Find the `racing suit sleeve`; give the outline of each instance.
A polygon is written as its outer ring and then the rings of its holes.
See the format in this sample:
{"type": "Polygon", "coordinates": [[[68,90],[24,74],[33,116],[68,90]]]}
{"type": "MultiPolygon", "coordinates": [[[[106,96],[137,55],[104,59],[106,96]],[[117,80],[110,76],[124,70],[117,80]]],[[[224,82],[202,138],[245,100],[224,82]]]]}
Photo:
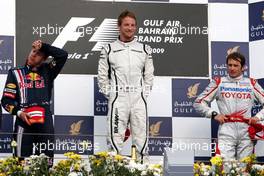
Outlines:
{"type": "Polygon", "coordinates": [[[253,87],[253,90],[255,98],[262,106],[263,107],[255,116],[261,120],[264,120],[264,91],[262,87],[260,86],[256,80],[251,78],[251,83],[253,87]]]}
{"type": "Polygon", "coordinates": [[[144,76],[143,74],[144,80],[145,90],[149,92],[145,92],[148,94],[151,91],[153,85],[154,75],[154,69],[152,55],[151,51],[151,47],[148,45],[144,45],[144,50],[146,53],[146,59],[144,69],[144,76]]]}
{"type": "Polygon", "coordinates": [[[109,92],[111,74],[110,71],[111,71],[110,67],[109,58],[109,54],[111,49],[110,44],[108,45],[103,47],[100,55],[98,67],[98,82],[99,92],[103,93],[106,98],[109,98],[109,92]]]}
{"type": "Polygon", "coordinates": [[[64,50],[50,45],[45,43],[42,43],[42,47],[39,49],[43,52],[48,56],[52,56],[53,58],[53,60],[49,62],[49,73],[51,80],[54,80],[60,72],[62,69],[67,60],[68,56],[68,53],[64,50]]]}
{"type": "Polygon", "coordinates": [[[8,112],[13,115],[17,115],[17,113],[20,109],[19,104],[19,100],[18,87],[16,79],[12,70],[9,70],[5,86],[2,97],[1,102],[4,109],[8,112]]]}
{"type": "Polygon", "coordinates": [[[209,107],[209,103],[211,103],[216,97],[218,87],[220,83],[221,79],[217,77],[218,78],[214,78],[202,93],[198,96],[194,102],[193,106],[197,112],[208,118],[211,118],[212,116],[213,109],[209,107]]]}

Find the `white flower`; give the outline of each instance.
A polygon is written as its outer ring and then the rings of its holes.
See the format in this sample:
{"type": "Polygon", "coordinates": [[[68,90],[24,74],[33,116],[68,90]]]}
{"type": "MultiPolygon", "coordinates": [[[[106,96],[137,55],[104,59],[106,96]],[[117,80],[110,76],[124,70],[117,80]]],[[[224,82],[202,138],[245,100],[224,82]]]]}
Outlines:
{"type": "Polygon", "coordinates": [[[154,173],[154,176],[162,176],[158,173],[154,173]]]}
{"type": "Polygon", "coordinates": [[[135,168],[131,168],[130,170],[132,173],[135,172],[135,168]]]}
{"type": "Polygon", "coordinates": [[[141,176],[143,176],[147,175],[147,171],[142,171],[141,174],[141,176]]]}
{"type": "Polygon", "coordinates": [[[229,164],[229,163],[225,161],[223,164],[226,166],[230,165],[229,164]]]}
{"type": "Polygon", "coordinates": [[[117,165],[119,166],[123,166],[123,163],[118,162],[117,165]]]}
{"type": "Polygon", "coordinates": [[[79,175],[75,172],[71,172],[68,176],[77,176],[79,175]]]}
{"type": "Polygon", "coordinates": [[[43,153],[42,152],[39,156],[39,157],[44,158],[48,158],[48,156],[47,156],[43,153]]]}
{"type": "Polygon", "coordinates": [[[260,171],[264,169],[264,166],[258,165],[259,164],[254,164],[253,166],[252,164],[252,169],[254,169],[260,171]]]}
{"type": "Polygon", "coordinates": [[[205,176],[209,176],[210,173],[207,171],[205,172],[204,173],[205,176]]]}
{"type": "Polygon", "coordinates": [[[31,159],[35,159],[39,157],[36,155],[31,155],[30,157],[31,159]]]}
{"type": "Polygon", "coordinates": [[[11,147],[17,147],[17,142],[13,140],[11,143],[11,147]]]}

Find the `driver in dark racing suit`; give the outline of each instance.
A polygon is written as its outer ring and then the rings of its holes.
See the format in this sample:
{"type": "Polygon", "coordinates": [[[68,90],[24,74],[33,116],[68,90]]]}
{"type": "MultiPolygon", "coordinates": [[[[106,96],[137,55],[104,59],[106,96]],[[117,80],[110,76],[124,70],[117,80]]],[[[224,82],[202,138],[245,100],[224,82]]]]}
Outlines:
{"type": "Polygon", "coordinates": [[[50,157],[54,157],[54,129],[52,115],[50,108],[50,103],[53,86],[53,81],[60,72],[64,65],[69,54],[63,50],[37,40],[32,45],[32,49],[26,61],[25,66],[9,70],[1,102],[4,109],[13,115],[16,115],[14,134],[14,139],[17,143],[15,154],[15,156],[22,158],[27,157],[33,154],[38,154],[43,153],[50,157]],[[49,56],[53,57],[52,61],[48,63],[44,63],[49,56]]]}

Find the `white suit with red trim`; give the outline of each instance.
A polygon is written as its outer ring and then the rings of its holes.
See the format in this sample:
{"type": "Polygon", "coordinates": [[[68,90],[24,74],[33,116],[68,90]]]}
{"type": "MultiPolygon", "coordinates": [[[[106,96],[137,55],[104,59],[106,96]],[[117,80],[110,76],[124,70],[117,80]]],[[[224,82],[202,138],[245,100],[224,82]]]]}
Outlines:
{"type": "MultiPolygon", "coordinates": [[[[242,116],[245,118],[251,118],[251,110],[253,106],[255,101],[264,104],[264,92],[260,85],[257,82],[257,81],[251,78],[246,78],[242,76],[235,78],[228,77],[230,76],[219,78],[221,77],[214,78],[204,91],[197,98],[194,103],[194,108],[200,113],[209,118],[212,116],[213,109],[209,107],[209,103],[216,99],[220,114],[231,116],[242,116]]],[[[218,133],[218,146],[221,153],[221,156],[227,159],[240,159],[251,154],[253,151],[253,142],[250,140],[248,132],[248,124],[241,122],[229,122],[223,124],[219,126],[218,133]]],[[[264,109],[263,109],[255,115],[261,120],[264,120],[264,109]]]]}

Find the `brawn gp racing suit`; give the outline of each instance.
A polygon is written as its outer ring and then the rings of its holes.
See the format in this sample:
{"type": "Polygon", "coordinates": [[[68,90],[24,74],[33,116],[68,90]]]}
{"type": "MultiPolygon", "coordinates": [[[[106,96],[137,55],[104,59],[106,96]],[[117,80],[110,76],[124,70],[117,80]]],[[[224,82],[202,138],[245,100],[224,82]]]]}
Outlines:
{"type": "Polygon", "coordinates": [[[142,160],[146,152],[146,148],[148,143],[148,124],[147,107],[146,96],[149,92],[152,86],[154,77],[154,70],[150,47],[136,41],[136,39],[130,42],[124,43],[118,39],[118,40],[103,47],[99,61],[98,72],[98,83],[100,90],[108,99],[108,120],[109,128],[108,133],[110,142],[112,147],[117,153],[121,153],[122,148],[124,144],[125,133],[128,123],[130,123],[130,127],[132,134],[132,143],[136,145],[139,156],[142,160]]]}
{"type": "Polygon", "coordinates": [[[54,129],[52,115],[50,108],[50,103],[54,80],[65,64],[68,55],[66,51],[52,46],[48,44],[42,43],[41,49],[45,54],[47,56],[52,56],[53,60],[49,63],[44,63],[37,68],[37,70],[33,70],[30,66],[26,65],[22,67],[11,69],[9,70],[1,102],[6,111],[13,115],[18,115],[19,111],[27,112],[32,117],[29,119],[32,125],[29,125],[17,116],[15,123],[14,138],[17,144],[15,155],[22,158],[35,154],[45,153],[48,157],[53,157],[54,152],[53,149],[48,149],[48,144],[52,145],[54,141],[54,129]],[[41,145],[43,150],[39,149],[41,145]]]}
{"type": "MultiPolygon", "coordinates": [[[[209,107],[209,103],[215,99],[217,103],[220,113],[230,118],[242,117],[246,119],[251,118],[251,110],[253,106],[255,101],[264,104],[264,92],[260,85],[254,79],[241,76],[234,78],[228,76],[223,78],[218,77],[213,79],[206,89],[201,93],[195,101],[194,106],[195,109],[206,117],[211,118],[212,116],[213,109],[209,107]]],[[[253,153],[253,142],[250,140],[248,130],[249,125],[246,123],[235,121],[221,123],[218,130],[218,144],[221,156],[227,159],[240,159],[249,155],[253,153]]],[[[264,120],[264,110],[262,110],[255,115],[261,120],[264,120]]]]}

